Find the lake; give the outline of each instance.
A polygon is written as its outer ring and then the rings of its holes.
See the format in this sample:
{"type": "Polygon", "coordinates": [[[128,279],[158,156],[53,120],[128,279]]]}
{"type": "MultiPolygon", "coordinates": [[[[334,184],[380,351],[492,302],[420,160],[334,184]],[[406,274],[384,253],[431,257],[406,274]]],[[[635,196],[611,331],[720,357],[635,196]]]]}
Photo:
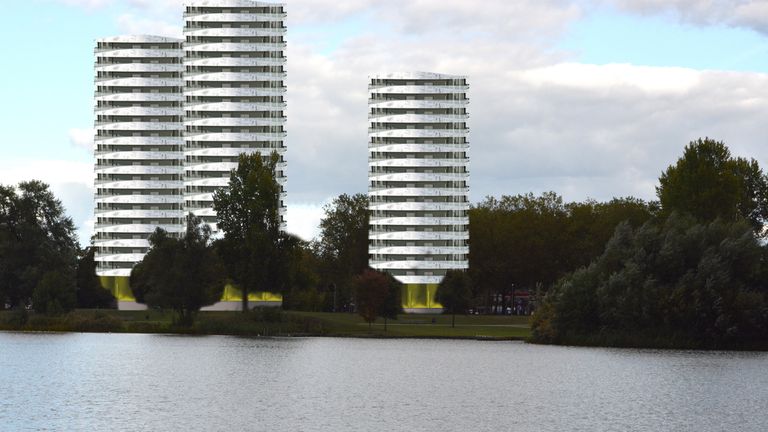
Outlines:
{"type": "Polygon", "coordinates": [[[538,346],[515,342],[309,338],[260,339],[216,336],[201,337],[119,334],[29,334],[0,332],[0,431],[54,430],[150,431],[508,431],[768,431],[768,353],[637,350],[538,346]]]}

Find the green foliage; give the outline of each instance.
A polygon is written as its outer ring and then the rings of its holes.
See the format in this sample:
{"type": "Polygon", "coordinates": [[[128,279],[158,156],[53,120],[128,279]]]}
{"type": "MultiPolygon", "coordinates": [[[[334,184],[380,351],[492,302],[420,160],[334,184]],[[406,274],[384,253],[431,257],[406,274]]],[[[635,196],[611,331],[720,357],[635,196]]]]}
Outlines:
{"type": "Polygon", "coordinates": [[[400,298],[401,286],[395,279],[388,274],[370,269],[366,269],[354,279],[354,290],[357,310],[360,316],[370,325],[380,316],[386,319],[396,319],[397,314],[401,312],[401,303],[400,298]]]}
{"type": "Polygon", "coordinates": [[[280,156],[274,151],[266,160],[259,154],[240,154],[238,166],[231,174],[228,187],[217,190],[214,195],[214,209],[217,213],[218,227],[224,231],[224,238],[218,242],[217,248],[227,267],[227,274],[243,292],[243,311],[247,311],[248,293],[259,291],[281,293],[287,291],[290,286],[290,274],[292,259],[299,244],[299,239],[280,231],[281,220],[279,210],[281,188],[275,177],[280,156]]]}
{"type": "Polygon", "coordinates": [[[36,312],[48,315],[58,315],[71,310],[76,306],[76,289],[72,275],[61,270],[47,271],[38,283],[33,292],[32,299],[32,303],[36,312]]]}
{"type": "Polygon", "coordinates": [[[745,219],[751,223],[756,232],[761,232],[768,215],[768,180],[754,159],[733,158],[727,146],[722,142],[707,138],[691,142],[686,146],[682,157],[661,175],[657,189],[657,194],[665,213],[679,212],[688,213],[700,221],[707,222],[720,218],[730,221],[745,219]]]}
{"type": "Polygon", "coordinates": [[[351,195],[343,194],[334,199],[332,203],[324,207],[325,215],[320,224],[321,233],[318,240],[313,246],[318,259],[318,270],[321,286],[329,287],[328,304],[327,310],[342,310],[350,303],[353,293],[353,283],[355,276],[360,274],[368,267],[368,238],[369,224],[368,197],[364,194],[351,195]],[[335,304],[333,292],[335,290],[335,304]]]}
{"type": "MultiPolygon", "coordinates": [[[[51,307],[55,309],[57,301],[62,310],[70,307],[67,300],[69,294],[53,292],[62,289],[71,289],[74,285],[74,271],[78,249],[74,225],[71,219],[66,216],[62,205],[49,189],[48,185],[39,181],[20,182],[17,187],[0,185],[0,310],[7,305],[14,307],[24,307],[32,303],[33,294],[37,290],[39,299],[51,302],[51,307]],[[61,284],[60,288],[51,287],[50,284],[55,276],[61,284]],[[56,273],[48,276],[47,282],[42,283],[43,278],[49,273],[56,273]]],[[[47,305],[36,304],[35,309],[48,309],[47,305]]]]}
{"type": "Polygon", "coordinates": [[[534,340],[545,342],[575,343],[586,340],[611,340],[615,343],[629,344],[633,341],[657,341],[661,339],[684,341],[687,346],[718,348],[745,347],[768,342],[768,282],[766,270],[768,252],[756,236],[748,223],[717,220],[709,223],[700,223],[688,216],[673,214],[663,222],[649,221],[635,231],[626,222],[620,225],[601,256],[591,264],[574,272],[561,280],[546,296],[542,307],[537,311],[532,327],[534,340]]]}
{"type": "Polygon", "coordinates": [[[224,271],[222,263],[210,244],[210,227],[191,214],[188,218],[186,233],[181,239],[171,237],[163,230],[159,228],[149,237],[151,248],[142,261],[133,268],[130,281],[133,292],[138,302],[145,303],[152,308],[165,308],[174,310],[178,315],[179,324],[188,326],[192,324],[196,314],[201,307],[215,303],[222,295],[224,284],[224,271]]]}
{"type": "Polygon", "coordinates": [[[453,315],[452,326],[455,326],[455,315],[458,313],[466,313],[470,306],[472,301],[471,281],[466,272],[459,270],[449,270],[446,274],[439,286],[435,296],[436,301],[444,307],[444,312],[453,315]]]}
{"type": "Polygon", "coordinates": [[[496,298],[498,294],[511,295],[512,286],[533,291],[538,286],[549,287],[565,274],[587,264],[601,253],[617,224],[626,220],[633,226],[639,226],[653,216],[657,209],[655,204],[632,198],[614,199],[605,203],[590,201],[579,203],[565,203],[562,198],[553,192],[547,192],[538,197],[531,194],[511,196],[503,196],[499,199],[489,197],[470,210],[470,252],[469,256],[470,272],[476,304],[488,306],[492,298],[496,298]]]}
{"type": "Polygon", "coordinates": [[[116,308],[116,300],[110,292],[102,287],[96,274],[95,247],[90,246],[81,252],[77,266],[76,280],[77,288],[77,307],[91,309],[116,308]]]}

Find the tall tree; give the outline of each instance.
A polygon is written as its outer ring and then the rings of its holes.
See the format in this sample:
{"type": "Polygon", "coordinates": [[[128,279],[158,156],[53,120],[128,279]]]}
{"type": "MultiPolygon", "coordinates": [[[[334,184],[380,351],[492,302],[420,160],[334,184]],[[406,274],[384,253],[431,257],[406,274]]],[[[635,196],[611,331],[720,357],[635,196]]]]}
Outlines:
{"type": "Polygon", "coordinates": [[[212,304],[221,298],[224,285],[224,271],[222,263],[211,245],[211,231],[209,226],[190,214],[188,218],[186,231],[182,239],[172,237],[159,227],[149,238],[151,248],[140,263],[132,269],[130,283],[137,301],[152,307],[171,309],[177,313],[179,323],[183,325],[193,325],[195,316],[201,307],[212,304]]]}
{"type": "MultiPolygon", "coordinates": [[[[54,272],[63,285],[72,288],[78,248],[74,225],[71,219],[67,216],[61,203],[49,189],[48,185],[39,181],[20,182],[17,187],[0,185],[0,309],[8,303],[12,307],[30,304],[35,290],[48,272],[54,272]]],[[[68,307],[66,300],[61,306],[68,307]]],[[[52,280],[52,274],[47,280],[52,280]]]]}
{"type": "Polygon", "coordinates": [[[369,222],[368,199],[365,194],[358,194],[352,195],[342,194],[324,207],[325,214],[320,224],[321,233],[315,245],[320,261],[321,282],[326,286],[332,286],[336,293],[336,299],[330,310],[337,310],[340,304],[347,304],[351,297],[354,277],[362,273],[368,266],[368,238],[369,222]]]}
{"type": "Polygon", "coordinates": [[[457,313],[466,313],[470,306],[472,298],[471,283],[466,272],[461,270],[449,270],[446,274],[439,286],[435,296],[436,301],[440,303],[444,308],[446,312],[452,314],[452,327],[455,327],[455,317],[457,313]]]}
{"type": "Polygon", "coordinates": [[[393,296],[392,292],[395,288],[386,274],[369,268],[363,271],[361,274],[354,278],[354,286],[355,298],[357,310],[360,315],[369,325],[369,329],[378,316],[381,316],[384,311],[390,317],[392,310],[388,306],[387,300],[393,296]]]}
{"type": "Polygon", "coordinates": [[[297,244],[296,239],[281,231],[279,209],[281,188],[276,179],[276,169],[280,158],[276,151],[268,157],[263,157],[257,153],[240,155],[237,168],[231,173],[228,187],[215,191],[213,208],[217,213],[218,227],[224,231],[224,236],[219,247],[230,277],[242,291],[242,311],[248,311],[248,293],[259,291],[281,292],[286,289],[288,282],[289,261],[297,244]]]}
{"type": "Polygon", "coordinates": [[[657,192],[663,211],[667,214],[677,211],[689,214],[703,222],[712,221],[719,218],[731,221],[742,219],[748,220],[756,232],[761,232],[768,216],[768,179],[764,174],[756,161],[732,157],[729,148],[722,142],[707,138],[691,142],[685,148],[683,156],[673,165],[668,167],[661,175],[657,192]]]}

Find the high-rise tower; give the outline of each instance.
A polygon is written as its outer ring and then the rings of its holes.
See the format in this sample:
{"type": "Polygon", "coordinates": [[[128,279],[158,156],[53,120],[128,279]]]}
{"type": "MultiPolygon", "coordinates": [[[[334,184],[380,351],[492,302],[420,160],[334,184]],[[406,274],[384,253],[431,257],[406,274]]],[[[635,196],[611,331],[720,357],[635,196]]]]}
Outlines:
{"type": "Polygon", "coordinates": [[[371,267],[388,272],[404,284],[402,300],[406,312],[429,312],[441,308],[434,301],[434,294],[445,273],[451,269],[466,269],[468,265],[468,171],[467,84],[466,77],[418,72],[377,74],[371,77],[369,87],[369,186],[370,212],[369,254],[371,267]]]}
{"type": "Polygon", "coordinates": [[[149,248],[148,237],[158,226],[173,234],[184,230],[182,147],[182,59],[181,40],[156,36],[118,36],[98,39],[96,49],[95,137],[96,179],[95,238],[97,274],[121,303],[121,308],[130,308],[132,301],[127,281],[132,267],[143,258],[149,248]]]}
{"type": "MultiPolygon", "coordinates": [[[[284,188],[286,178],[284,174],[285,164],[282,159],[285,152],[285,63],[285,12],[282,4],[240,0],[190,0],[185,3],[184,81],[185,199],[186,210],[195,214],[214,227],[216,220],[213,208],[213,191],[227,185],[231,170],[236,168],[238,155],[242,153],[259,153],[265,156],[276,150],[282,158],[276,175],[278,182],[284,188]]],[[[285,224],[284,189],[279,211],[285,224]]]]}

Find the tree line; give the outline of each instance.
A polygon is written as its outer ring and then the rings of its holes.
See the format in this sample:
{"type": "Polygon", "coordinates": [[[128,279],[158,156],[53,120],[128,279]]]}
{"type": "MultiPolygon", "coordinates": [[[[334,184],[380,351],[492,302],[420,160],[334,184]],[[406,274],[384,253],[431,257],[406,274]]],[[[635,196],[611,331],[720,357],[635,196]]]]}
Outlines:
{"type": "MultiPolygon", "coordinates": [[[[698,317],[698,330],[681,332],[679,337],[700,338],[707,335],[723,338],[757,334],[768,318],[765,306],[765,257],[764,226],[768,211],[768,181],[756,161],[733,157],[723,142],[701,139],[687,145],[681,158],[662,173],[657,190],[658,201],[647,202],[633,197],[599,201],[566,202],[555,192],[488,197],[470,208],[470,247],[468,272],[450,272],[436,292],[447,313],[465,313],[470,309],[487,313],[506,311],[521,290],[535,298],[534,338],[542,342],[557,342],[596,334],[614,335],[629,330],[628,321],[650,328],[651,316],[661,321],[656,328],[670,331],[687,318],[698,317]],[[696,269],[720,268],[718,285],[735,291],[717,291],[714,276],[696,269]],[[615,317],[636,317],[621,322],[615,317]],[[683,305],[698,308],[683,311],[683,305]],[[644,313],[641,318],[628,312],[644,313]]],[[[248,292],[267,291],[283,294],[283,308],[312,311],[356,311],[370,322],[378,317],[396,318],[399,308],[400,285],[395,279],[368,268],[368,202],[365,194],[340,195],[325,207],[318,238],[309,243],[282,231],[279,210],[280,188],[274,177],[278,155],[268,157],[241,155],[238,168],[231,173],[229,187],[217,192],[213,201],[224,236],[215,240],[200,221],[190,216],[186,233],[177,239],[158,229],[150,238],[151,248],[144,261],[136,266],[130,280],[137,299],[151,306],[176,310],[180,323],[191,324],[198,309],[219,299],[226,284],[241,288],[246,311],[248,292]]],[[[31,182],[0,189],[0,308],[35,304],[35,309],[57,311],[81,305],[99,289],[93,270],[93,249],[77,250],[71,221],[43,183],[31,182]]],[[[114,300],[108,298],[90,304],[102,306],[114,300]]]]}

